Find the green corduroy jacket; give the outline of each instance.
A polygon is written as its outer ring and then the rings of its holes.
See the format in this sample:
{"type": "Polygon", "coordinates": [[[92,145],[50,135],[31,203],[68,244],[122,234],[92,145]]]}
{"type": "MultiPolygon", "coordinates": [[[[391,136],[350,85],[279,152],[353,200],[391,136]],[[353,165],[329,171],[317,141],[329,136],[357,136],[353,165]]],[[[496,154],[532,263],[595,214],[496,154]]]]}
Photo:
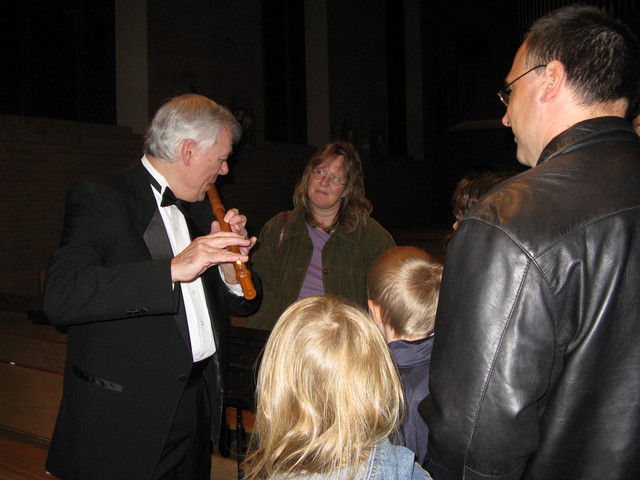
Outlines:
{"type": "MultiPolygon", "coordinates": [[[[304,212],[300,207],[289,212],[282,244],[279,248],[279,238],[282,226],[283,212],[279,213],[267,222],[260,233],[257,246],[252,254],[251,261],[252,268],[259,274],[263,285],[263,301],[257,313],[245,319],[248,327],[270,330],[286,308],[297,300],[312,257],[313,245],[307,230],[304,212]]],[[[338,226],[325,245],[322,252],[322,263],[324,290],[326,294],[345,297],[367,308],[367,273],[372,262],[383,252],[395,245],[393,238],[375,219],[368,218],[365,225],[357,227],[350,235],[343,226],[338,226]]]]}

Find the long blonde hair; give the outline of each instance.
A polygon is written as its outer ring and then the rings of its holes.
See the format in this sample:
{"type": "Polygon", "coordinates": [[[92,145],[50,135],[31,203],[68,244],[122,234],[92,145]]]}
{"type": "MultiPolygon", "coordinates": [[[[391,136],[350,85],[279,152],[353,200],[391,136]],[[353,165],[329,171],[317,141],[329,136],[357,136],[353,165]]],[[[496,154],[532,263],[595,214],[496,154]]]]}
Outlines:
{"type": "Polygon", "coordinates": [[[294,303],[284,312],[276,324],[267,343],[258,378],[256,423],[248,455],[242,466],[246,473],[246,480],[263,479],[278,475],[291,475],[299,473],[325,473],[355,468],[367,458],[371,447],[395,431],[404,414],[404,398],[398,373],[385,341],[369,316],[357,305],[347,300],[331,296],[313,296],[294,303]]]}

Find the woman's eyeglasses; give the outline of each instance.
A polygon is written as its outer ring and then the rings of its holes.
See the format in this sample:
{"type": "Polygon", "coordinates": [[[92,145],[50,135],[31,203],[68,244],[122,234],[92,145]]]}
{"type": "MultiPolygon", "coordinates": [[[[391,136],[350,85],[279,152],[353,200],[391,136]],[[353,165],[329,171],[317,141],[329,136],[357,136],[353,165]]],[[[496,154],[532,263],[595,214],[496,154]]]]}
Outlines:
{"type": "Polygon", "coordinates": [[[331,173],[327,168],[314,168],[311,173],[314,179],[321,181],[326,178],[327,178],[330,185],[335,186],[343,186],[348,184],[342,182],[342,180],[339,175],[331,173]]]}

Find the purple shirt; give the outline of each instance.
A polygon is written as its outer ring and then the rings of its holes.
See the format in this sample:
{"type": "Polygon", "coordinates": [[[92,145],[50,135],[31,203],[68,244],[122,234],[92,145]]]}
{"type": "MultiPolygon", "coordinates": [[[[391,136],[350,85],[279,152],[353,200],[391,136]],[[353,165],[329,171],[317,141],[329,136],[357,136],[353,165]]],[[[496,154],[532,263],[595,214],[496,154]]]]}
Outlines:
{"type": "Polygon", "coordinates": [[[307,224],[307,230],[312,241],[313,245],[313,252],[310,264],[307,271],[303,284],[298,297],[298,300],[305,298],[312,295],[324,295],[324,291],[322,267],[322,251],[331,234],[314,228],[307,224]]]}

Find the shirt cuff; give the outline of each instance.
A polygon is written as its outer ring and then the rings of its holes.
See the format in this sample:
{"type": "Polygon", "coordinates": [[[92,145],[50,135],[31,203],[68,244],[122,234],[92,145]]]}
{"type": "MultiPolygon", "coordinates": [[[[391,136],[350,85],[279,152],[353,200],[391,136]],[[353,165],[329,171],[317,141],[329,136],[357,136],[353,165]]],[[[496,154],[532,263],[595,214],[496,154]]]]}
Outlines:
{"type": "Polygon", "coordinates": [[[238,283],[234,284],[230,284],[226,282],[224,275],[220,267],[218,267],[219,275],[220,273],[221,278],[227,287],[229,291],[237,296],[243,296],[242,286],[238,283]]]}

